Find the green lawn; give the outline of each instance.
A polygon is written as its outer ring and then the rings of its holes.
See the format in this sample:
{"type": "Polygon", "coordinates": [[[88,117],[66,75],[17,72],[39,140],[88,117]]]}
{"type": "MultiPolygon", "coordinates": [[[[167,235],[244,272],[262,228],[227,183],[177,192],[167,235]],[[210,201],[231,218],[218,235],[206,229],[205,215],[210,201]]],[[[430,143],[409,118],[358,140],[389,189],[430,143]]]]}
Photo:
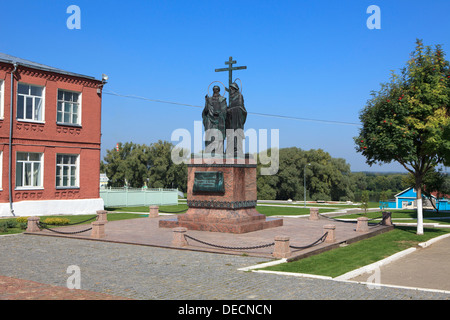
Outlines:
{"type": "Polygon", "coordinates": [[[345,247],[338,248],[313,256],[296,261],[265,268],[265,270],[292,272],[336,277],[350,271],[383,259],[389,256],[435,237],[448,233],[450,230],[436,229],[424,229],[424,235],[416,235],[416,227],[397,227],[393,230],[349,245],[345,247]]]}
{"type": "MultiPolygon", "coordinates": [[[[280,215],[306,215],[310,213],[310,209],[309,208],[297,207],[283,207],[261,206],[257,206],[256,209],[258,212],[267,216],[280,215]]],[[[319,213],[330,212],[335,211],[335,209],[319,209],[319,213]]]]}
{"type": "Polygon", "coordinates": [[[24,229],[18,228],[19,227],[15,227],[13,228],[7,228],[6,231],[1,230],[0,233],[0,235],[15,234],[24,232],[24,229]]]}
{"type": "MultiPolygon", "coordinates": [[[[278,215],[298,215],[309,214],[310,209],[296,206],[283,207],[261,206],[257,206],[256,208],[258,212],[267,216],[278,215]]],[[[163,213],[184,213],[188,208],[186,204],[178,204],[180,205],[166,206],[160,206],[159,211],[163,213]]],[[[107,208],[108,211],[129,212],[137,212],[148,213],[150,207],[146,206],[141,207],[131,207],[111,208],[107,208]]],[[[335,211],[335,209],[319,209],[319,213],[335,211]]]]}
{"type": "MultiPolygon", "coordinates": [[[[413,223],[417,223],[417,214],[416,210],[392,210],[391,213],[392,220],[394,224],[397,222],[413,223]],[[407,218],[414,220],[401,220],[407,218]]],[[[431,211],[424,211],[423,215],[424,219],[424,223],[433,223],[450,224],[450,212],[442,212],[438,213],[431,211]]],[[[369,219],[381,217],[382,215],[381,211],[377,212],[369,212],[366,214],[353,214],[340,216],[334,218],[341,219],[357,219],[358,217],[365,216],[369,218],[369,219]]]]}
{"type": "MultiPolygon", "coordinates": [[[[332,207],[342,209],[360,208],[361,207],[354,204],[337,204],[331,203],[333,204],[321,203],[306,203],[306,207],[332,207]]],[[[290,203],[268,202],[261,202],[258,204],[265,205],[280,205],[304,207],[304,202],[300,201],[295,202],[297,203],[290,203]]],[[[369,208],[379,208],[379,202],[368,202],[369,208]]]]}
{"type": "MultiPolygon", "coordinates": [[[[347,208],[357,208],[359,207],[355,205],[339,204],[328,204],[312,203],[308,203],[307,202],[306,207],[322,207],[326,208],[327,207],[344,209],[347,208]]],[[[263,202],[265,203],[258,203],[258,205],[278,205],[287,206],[302,207],[306,206],[301,202],[293,203],[269,203],[263,202]]]]}
{"type": "MultiPolygon", "coordinates": [[[[138,207],[125,207],[109,208],[105,208],[106,211],[112,212],[116,211],[121,212],[128,212],[149,213],[149,206],[140,206],[138,207]]],[[[188,208],[187,204],[183,203],[179,203],[181,204],[175,205],[159,206],[159,211],[163,213],[164,212],[165,212],[172,213],[170,212],[184,213],[188,208]]]]}

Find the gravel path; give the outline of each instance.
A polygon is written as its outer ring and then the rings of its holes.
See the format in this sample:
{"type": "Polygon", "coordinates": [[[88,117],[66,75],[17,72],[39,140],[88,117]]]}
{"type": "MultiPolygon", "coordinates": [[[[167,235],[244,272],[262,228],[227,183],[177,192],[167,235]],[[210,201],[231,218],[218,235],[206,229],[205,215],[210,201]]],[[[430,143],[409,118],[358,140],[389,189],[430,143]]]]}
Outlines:
{"type": "Polygon", "coordinates": [[[208,299],[232,300],[243,299],[269,300],[310,299],[348,299],[355,300],[394,299],[450,299],[450,294],[383,287],[379,289],[370,289],[364,284],[349,283],[326,280],[237,271],[238,268],[256,264],[268,260],[262,258],[168,249],[144,246],[21,234],[12,236],[0,237],[0,275],[10,277],[35,281],[41,283],[65,287],[68,277],[67,268],[72,265],[79,266],[81,274],[81,289],[135,299],[193,300],[208,299]]]}

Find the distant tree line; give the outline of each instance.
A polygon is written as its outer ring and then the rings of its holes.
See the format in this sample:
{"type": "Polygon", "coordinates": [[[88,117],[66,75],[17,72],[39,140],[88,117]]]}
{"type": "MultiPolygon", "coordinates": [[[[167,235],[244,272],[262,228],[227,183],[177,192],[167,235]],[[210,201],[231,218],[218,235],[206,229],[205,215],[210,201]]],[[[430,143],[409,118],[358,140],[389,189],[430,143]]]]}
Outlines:
{"type": "Polygon", "coordinates": [[[111,149],[106,151],[106,155],[101,162],[101,172],[105,173],[109,179],[108,185],[112,187],[121,187],[140,188],[146,186],[150,188],[177,188],[185,193],[187,186],[187,168],[186,164],[174,164],[171,158],[171,152],[174,147],[172,143],[161,140],[155,143],[149,145],[141,144],[136,144],[132,142],[118,143],[117,148],[111,149]]]}
{"type": "Polygon", "coordinates": [[[404,173],[384,173],[362,172],[355,172],[351,174],[352,184],[354,188],[354,201],[360,202],[364,191],[368,191],[369,201],[378,201],[384,196],[386,200],[393,199],[396,194],[406,189],[410,186],[406,180],[408,174],[404,173]]]}
{"type": "MultiPolygon", "coordinates": [[[[297,201],[304,200],[306,189],[306,200],[343,201],[361,201],[363,191],[368,191],[370,201],[379,201],[381,192],[385,192],[387,198],[392,198],[397,193],[408,187],[406,180],[407,174],[391,173],[351,172],[349,164],[343,158],[334,158],[328,153],[321,149],[305,151],[295,147],[279,149],[279,169],[276,175],[271,176],[257,175],[258,199],[271,199],[284,200],[291,199],[297,201]]],[[[263,166],[258,161],[258,170],[263,166]]]]}
{"type": "MultiPolygon", "coordinates": [[[[379,201],[381,196],[391,200],[396,194],[414,184],[413,180],[408,174],[394,173],[351,172],[349,164],[343,158],[334,158],[328,153],[321,149],[304,150],[295,147],[278,149],[278,172],[273,175],[260,175],[262,166],[268,167],[273,164],[264,165],[259,162],[260,156],[254,155],[258,159],[257,166],[258,173],[257,180],[258,199],[303,201],[306,190],[306,200],[343,201],[349,201],[360,202],[364,191],[368,192],[370,201],[379,201]]],[[[171,158],[171,154],[174,146],[171,142],[161,141],[147,145],[130,142],[118,143],[118,147],[106,151],[106,155],[101,162],[101,172],[106,174],[109,179],[109,187],[121,187],[140,188],[146,186],[150,188],[177,188],[183,192],[187,191],[187,164],[174,164],[171,158]]],[[[430,176],[429,185],[438,185],[448,186],[448,177],[441,172],[430,176]]],[[[271,150],[269,148],[268,152],[269,158],[271,150]]]]}

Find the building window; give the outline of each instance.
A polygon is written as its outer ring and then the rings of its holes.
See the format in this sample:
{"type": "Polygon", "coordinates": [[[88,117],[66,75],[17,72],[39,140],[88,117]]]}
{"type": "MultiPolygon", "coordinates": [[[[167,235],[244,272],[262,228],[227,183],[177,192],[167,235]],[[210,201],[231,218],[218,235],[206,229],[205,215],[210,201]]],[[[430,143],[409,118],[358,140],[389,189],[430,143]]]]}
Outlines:
{"type": "Polygon", "coordinates": [[[3,118],[4,112],[4,81],[2,80],[0,80],[0,118],[4,119],[3,118]]]}
{"type": "Polygon", "coordinates": [[[79,155],[74,155],[58,154],[56,164],[56,187],[64,188],[67,187],[79,187],[78,180],[78,161],[79,155]]]}
{"type": "Polygon", "coordinates": [[[3,178],[2,180],[3,174],[3,151],[0,151],[0,191],[2,188],[2,182],[3,178]]]}
{"type": "Polygon", "coordinates": [[[17,119],[22,120],[39,121],[43,121],[43,101],[44,87],[37,86],[20,83],[18,85],[17,115],[17,119]]]}
{"type": "Polygon", "coordinates": [[[57,122],[63,124],[71,124],[80,125],[80,101],[81,103],[80,93],[62,90],[58,90],[57,116],[57,122]]]}
{"type": "Polygon", "coordinates": [[[43,156],[42,153],[33,153],[17,152],[16,167],[16,187],[42,187],[42,160],[43,156]]]}

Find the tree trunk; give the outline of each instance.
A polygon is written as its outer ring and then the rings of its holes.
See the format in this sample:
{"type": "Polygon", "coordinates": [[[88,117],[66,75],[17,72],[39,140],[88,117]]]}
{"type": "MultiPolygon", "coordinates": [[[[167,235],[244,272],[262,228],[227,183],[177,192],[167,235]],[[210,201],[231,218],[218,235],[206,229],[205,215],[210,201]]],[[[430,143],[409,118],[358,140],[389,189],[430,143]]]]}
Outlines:
{"type": "Polygon", "coordinates": [[[422,190],[421,181],[417,181],[418,179],[416,181],[416,191],[417,195],[416,199],[417,205],[417,235],[423,235],[423,214],[422,195],[422,190]]]}

